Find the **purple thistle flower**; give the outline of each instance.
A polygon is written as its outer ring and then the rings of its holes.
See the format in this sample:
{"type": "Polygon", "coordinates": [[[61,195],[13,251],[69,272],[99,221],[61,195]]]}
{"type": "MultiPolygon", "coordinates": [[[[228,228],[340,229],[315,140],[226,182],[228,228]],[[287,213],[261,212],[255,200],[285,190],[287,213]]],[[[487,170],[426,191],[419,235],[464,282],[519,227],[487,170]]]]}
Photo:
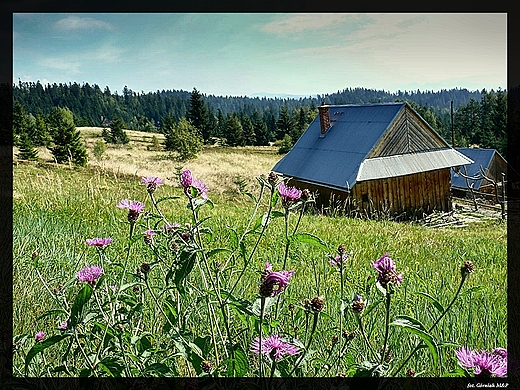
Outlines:
{"type": "Polygon", "coordinates": [[[145,205],[142,203],[138,201],[124,199],[118,203],[117,207],[121,209],[128,209],[128,221],[132,223],[136,222],[138,218],[140,213],[145,210],[145,205]]]}
{"type": "Polygon", "coordinates": [[[382,287],[386,289],[387,284],[390,282],[398,286],[403,279],[401,274],[397,274],[396,269],[395,262],[386,254],[379,259],[375,262],[370,261],[372,265],[378,273],[377,283],[378,281],[382,287]]]}
{"type": "Polygon", "coordinates": [[[180,180],[180,182],[182,186],[184,189],[188,189],[192,184],[193,180],[193,178],[192,174],[190,170],[184,170],[181,175],[180,180]]]}
{"type": "Polygon", "coordinates": [[[338,254],[334,259],[330,259],[328,263],[335,267],[339,267],[342,263],[344,265],[348,259],[349,257],[349,255],[348,254],[344,254],[340,255],[338,254]]]}
{"type": "Polygon", "coordinates": [[[290,356],[298,354],[300,350],[297,346],[283,341],[282,337],[279,335],[273,335],[266,338],[262,338],[261,352],[260,349],[260,339],[258,336],[252,343],[252,352],[258,355],[262,354],[270,356],[275,361],[279,360],[285,355],[290,355],[290,356]]]}
{"type": "Polygon", "coordinates": [[[499,347],[498,348],[494,348],[492,352],[494,354],[500,355],[502,358],[507,359],[508,355],[507,349],[499,347]]]}
{"type": "Polygon", "coordinates": [[[180,181],[181,185],[184,189],[186,195],[191,198],[192,197],[191,190],[191,186],[197,190],[197,196],[201,195],[200,196],[205,199],[208,199],[207,192],[208,194],[209,189],[205,183],[193,177],[193,176],[190,170],[184,170],[181,175],[180,181]]]}
{"type": "Polygon", "coordinates": [[[493,353],[483,350],[481,351],[473,350],[463,347],[459,350],[456,350],[455,353],[460,365],[467,368],[473,368],[475,376],[488,378],[492,376],[499,377],[505,377],[507,374],[507,359],[500,354],[507,354],[506,349],[500,349],[500,353],[493,353]]]}
{"type": "Polygon", "coordinates": [[[103,271],[104,270],[100,267],[95,265],[93,266],[88,266],[84,268],[77,273],[77,277],[78,281],[82,282],[86,282],[92,285],[93,285],[95,280],[96,280],[102,275],[103,271]]]}
{"type": "Polygon", "coordinates": [[[163,185],[163,181],[161,178],[153,176],[148,176],[150,177],[142,177],[141,182],[147,185],[147,191],[151,193],[155,191],[159,186],[163,185]]]}
{"type": "Polygon", "coordinates": [[[149,229],[144,232],[143,231],[144,237],[144,242],[148,244],[151,244],[153,241],[152,237],[156,234],[155,231],[149,229]]]}
{"type": "Polygon", "coordinates": [[[68,325],[67,321],[63,321],[58,327],[58,329],[62,330],[66,330],[68,326],[68,325]]]}
{"type": "Polygon", "coordinates": [[[111,238],[94,238],[90,239],[86,239],[86,244],[90,246],[93,246],[98,247],[102,249],[106,248],[109,244],[113,242],[113,239],[111,238]]]}
{"type": "Polygon", "coordinates": [[[262,275],[262,283],[260,287],[260,294],[265,297],[271,296],[275,296],[281,293],[289,283],[290,278],[295,274],[295,270],[288,271],[284,270],[272,272],[272,266],[270,263],[266,263],[266,268],[262,275]],[[275,290],[275,285],[277,287],[275,290]]]}
{"type": "Polygon", "coordinates": [[[286,186],[284,182],[281,182],[278,187],[278,191],[281,196],[282,196],[282,204],[284,207],[288,207],[301,198],[302,191],[294,187],[292,187],[286,186]]]}
{"type": "Polygon", "coordinates": [[[35,337],[35,341],[38,342],[42,341],[43,337],[44,339],[45,333],[42,331],[40,331],[36,333],[35,337]]]}

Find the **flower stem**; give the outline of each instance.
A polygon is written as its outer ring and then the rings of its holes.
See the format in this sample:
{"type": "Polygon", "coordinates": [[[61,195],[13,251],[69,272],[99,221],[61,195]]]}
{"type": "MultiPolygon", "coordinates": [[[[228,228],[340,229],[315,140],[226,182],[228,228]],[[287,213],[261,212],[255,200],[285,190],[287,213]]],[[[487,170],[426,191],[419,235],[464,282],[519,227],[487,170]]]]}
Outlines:
{"type": "Polygon", "coordinates": [[[385,325],[385,333],[383,347],[381,354],[380,364],[383,364],[385,358],[388,340],[389,330],[390,305],[391,301],[391,294],[387,292],[386,295],[386,305],[385,310],[386,308],[385,325]]]}
{"type": "MultiPolygon", "coordinates": [[[[450,303],[437,319],[434,323],[428,330],[428,332],[431,332],[452,307],[459,295],[466,279],[467,274],[463,274],[462,278],[458,288],[453,298],[450,303]]],[[[391,376],[394,376],[403,369],[406,364],[413,356],[418,350],[421,346],[423,342],[419,342],[413,350],[403,362],[396,371],[395,370],[391,376]]]]}

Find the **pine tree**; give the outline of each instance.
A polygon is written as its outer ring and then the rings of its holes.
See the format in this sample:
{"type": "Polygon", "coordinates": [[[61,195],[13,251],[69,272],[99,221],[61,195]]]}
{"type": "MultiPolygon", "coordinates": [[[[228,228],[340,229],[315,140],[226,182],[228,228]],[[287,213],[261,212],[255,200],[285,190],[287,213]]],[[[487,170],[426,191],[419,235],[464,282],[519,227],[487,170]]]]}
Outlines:
{"type": "Polygon", "coordinates": [[[190,100],[190,106],[187,118],[192,124],[201,134],[206,143],[209,139],[210,135],[207,128],[207,112],[205,104],[201,94],[195,87],[191,93],[190,100]]]}
{"type": "Polygon", "coordinates": [[[22,160],[32,160],[34,161],[38,159],[38,153],[30,139],[29,135],[24,131],[19,138],[19,152],[17,155],[18,158],[22,160]]]}
{"type": "Polygon", "coordinates": [[[261,117],[258,112],[254,112],[252,120],[254,129],[255,137],[255,146],[267,146],[271,140],[271,137],[267,126],[265,122],[261,117]]]}
{"type": "Polygon", "coordinates": [[[109,140],[105,139],[106,142],[117,144],[125,144],[129,143],[129,139],[126,133],[123,129],[126,125],[122,118],[117,117],[112,119],[110,125],[110,130],[108,139],[109,140]]]}
{"type": "Polygon", "coordinates": [[[294,127],[294,123],[292,118],[288,111],[287,107],[285,105],[280,108],[280,115],[278,120],[276,123],[276,138],[280,140],[283,139],[286,134],[290,135],[294,127]]]}
{"type": "Polygon", "coordinates": [[[228,146],[245,146],[245,139],[243,135],[243,129],[241,124],[239,120],[236,116],[229,116],[226,121],[226,138],[228,146]]]}
{"type": "Polygon", "coordinates": [[[244,116],[241,121],[242,126],[243,130],[244,141],[245,145],[254,145],[256,142],[256,137],[254,132],[254,128],[253,124],[251,120],[248,116],[244,116]]]}
{"type": "Polygon", "coordinates": [[[51,123],[49,124],[52,136],[52,142],[53,146],[50,149],[54,157],[58,163],[63,163],[70,160],[77,165],[84,166],[86,165],[88,157],[85,145],[81,138],[80,133],[76,128],[74,124],[72,112],[67,108],[54,108],[50,116],[52,119],[51,123]]]}

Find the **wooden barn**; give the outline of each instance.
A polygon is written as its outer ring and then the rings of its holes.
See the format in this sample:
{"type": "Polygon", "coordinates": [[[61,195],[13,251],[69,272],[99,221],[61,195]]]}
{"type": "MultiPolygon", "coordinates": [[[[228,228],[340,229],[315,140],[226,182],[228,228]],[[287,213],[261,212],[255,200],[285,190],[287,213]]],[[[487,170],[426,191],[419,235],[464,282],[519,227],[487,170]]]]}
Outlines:
{"type": "Polygon", "coordinates": [[[465,196],[469,190],[468,185],[473,186],[473,190],[480,192],[486,192],[490,193],[494,191],[494,186],[492,182],[494,182],[501,186],[502,180],[502,173],[504,173],[504,182],[507,181],[508,164],[504,158],[495,149],[473,148],[465,148],[457,147],[456,150],[473,160],[473,163],[466,165],[465,169],[461,169],[460,173],[454,170],[452,171],[451,184],[454,195],[459,196],[465,196]],[[465,176],[473,178],[466,180],[465,176]]]}
{"type": "Polygon", "coordinates": [[[443,138],[406,102],[352,105],[323,105],[319,107],[319,114],[289,152],[273,167],[273,171],[291,179],[289,183],[301,189],[306,188],[316,193],[317,207],[327,207],[331,199],[338,200],[354,199],[354,204],[359,208],[385,211],[393,215],[411,211],[430,212],[434,210],[448,211],[452,209],[451,194],[451,168],[473,163],[472,160],[449,146],[443,138]]]}

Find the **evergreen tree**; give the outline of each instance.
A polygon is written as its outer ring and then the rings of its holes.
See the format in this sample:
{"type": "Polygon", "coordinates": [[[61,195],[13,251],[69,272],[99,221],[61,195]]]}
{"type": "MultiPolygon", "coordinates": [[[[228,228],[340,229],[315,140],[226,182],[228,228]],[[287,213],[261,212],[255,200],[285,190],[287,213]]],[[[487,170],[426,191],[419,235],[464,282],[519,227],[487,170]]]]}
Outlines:
{"type": "Polygon", "coordinates": [[[80,135],[74,124],[72,112],[67,108],[62,108],[56,107],[52,112],[50,116],[52,120],[50,124],[49,123],[52,136],[52,146],[50,149],[54,157],[58,163],[63,163],[70,160],[76,164],[76,165],[85,166],[88,158],[86,148],[80,135]]]}
{"type": "Polygon", "coordinates": [[[254,145],[256,142],[256,137],[254,132],[254,128],[253,124],[251,120],[248,116],[244,116],[241,121],[241,123],[243,130],[244,141],[245,145],[254,145]]]}
{"type": "Polygon", "coordinates": [[[215,134],[216,132],[215,136],[221,138],[225,137],[225,134],[226,120],[221,109],[219,107],[217,110],[217,126],[215,134]]]}
{"type": "Polygon", "coordinates": [[[18,100],[13,104],[12,127],[14,139],[14,145],[19,145],[21,135],[28,132],[29,123],[28,122],[28,117],[26,113],[25,107],[18,100]]]}
{"type": "Polygon", "coordinates": [[[32,160],[34,161],[38,159],[38,153],[30,139],[29,135],[25,131],[20,135],[19,142],[19,152],[17,155],[18,158],[22,160],[32,160]]]}
{"type": "Polygon", "coordinates": [[[177,159],[181,161],[189,160],[197,157],[197,154],[203,149],[203,140],[198,131],[191,123],[184,118],[181,118],[179,122],[175,124],[171,122],[168,122],[170,127],[164,128],[165,140],[165,149],[171,151],[175,151],[178,155],[177,159]]]}
{"type": "Polygon", "coordinates": [[[239,120],[236,116],[229,116],[226,121],[226,138],[228,146],[245,146],[245,139],[243,133],[243,129],[241,124],[239,120]]]}
{"type": "Polygon", "coordinates": [[[289,134],[291,138],[294,143],[298,140],[306,129],[307,128],[306,113],[304,109],[300,108],[298,111],[298,115],[292,130],[289,134]]]}
{"type": "Polygon", "coordinates": [[[293,145],[293,141],[290,136],[289,134],[285,134],[283,139],[281,143],[280,144],[278,152],[279,154],[283,154],[288,153],[291,149],[293,145]]]}
{"type": "Polygon", "coordinates": [[[206,143],[209,139],[210,135],[207,128],[207,112],[203,98],[199,91],[195,87],[191,93],[190,100],[190,105],[188,114],[187,118],[192,124],[201,134],[206,143]]]}
{"type": "Polygon", "coordinates": [[[288,111],[287,107],[285,105],[280,108],[280,114],[279,118],[276,123],[276,138],[279,140],[283,139],[285,134],[290,135],[294,127],[294,123],[292,118],[288,111]]]}
{"type": "Polygon", "coordinates": [[[118,144],[126,144],[130,141],[126,133],[123,129],[126,125],[122,119],[118,117],[115,118],[110,121],[110,131],[104,131],[103,135],[105,142],[109,143],[118,144]]]}
{"type": "Polygon", "coordinates": [[[252,119],[255,136],[255,146],[268,146],[271,139],[268,129],[266,124],[261,117],[258,112],[255,112],[252,119]]]}

